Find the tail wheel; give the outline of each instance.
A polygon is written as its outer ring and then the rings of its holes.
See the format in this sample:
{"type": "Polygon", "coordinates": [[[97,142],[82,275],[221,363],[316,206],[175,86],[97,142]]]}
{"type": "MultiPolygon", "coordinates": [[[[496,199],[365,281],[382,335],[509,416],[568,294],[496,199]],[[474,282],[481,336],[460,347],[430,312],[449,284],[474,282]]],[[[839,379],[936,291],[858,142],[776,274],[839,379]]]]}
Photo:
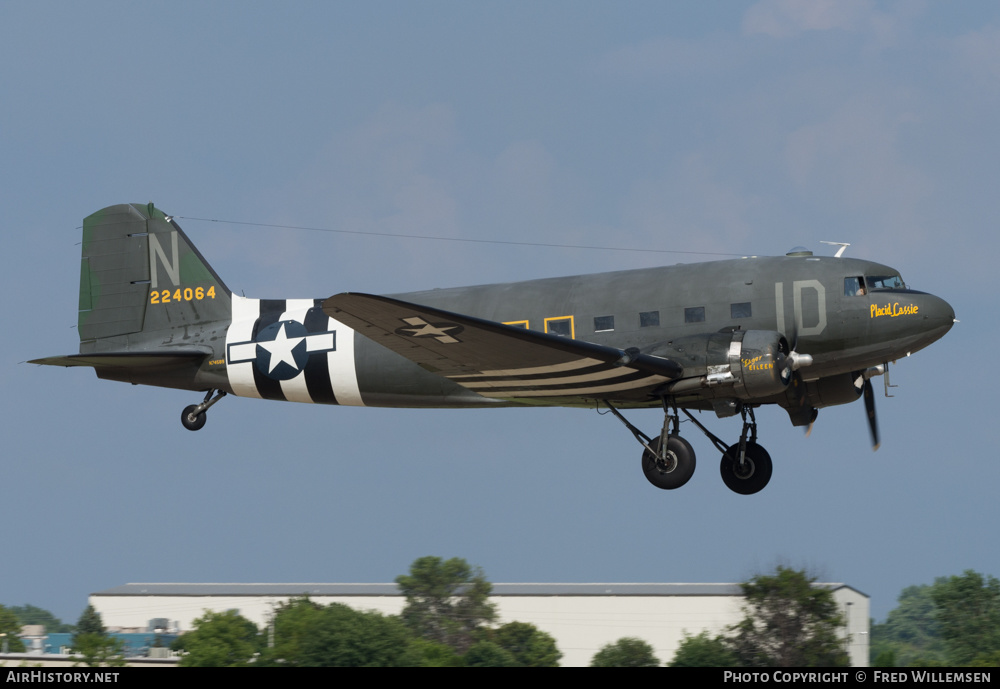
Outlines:
{"type": "Polygon", "coordinates": [[[198,405],[189,405],[182,411],[181,419],[183,426],[187,429],[193,431],[199,430],[204,427],[207,421],[207,416],[206,412],[197,413],[198,405]]]}
{"type": "Polygon", "coordinates": [[[720,468],[722,478],[727,487],[737,493],[745,495],[755,494],[763,489],[769,483],[772,473],[772,461],[766,450],[755,442],[747,442],[743,464],[739,463],[739,444],[731,445],[722,457],[720,468]]]}
{"type": "Polygon", "coordinates": [[[680,436],[671,434],[667,439],[667,446],[662,459],[658,458],[660,446],[660,438],[654,438],[650,443],[650,447],[656,451],[656,455],[645,449],[642,456],[642,465],[643,471],[648,481],[658,488],[666,490],[679,488],[689,481],[696,468],[695,454],[691,445],[680,436]]]}

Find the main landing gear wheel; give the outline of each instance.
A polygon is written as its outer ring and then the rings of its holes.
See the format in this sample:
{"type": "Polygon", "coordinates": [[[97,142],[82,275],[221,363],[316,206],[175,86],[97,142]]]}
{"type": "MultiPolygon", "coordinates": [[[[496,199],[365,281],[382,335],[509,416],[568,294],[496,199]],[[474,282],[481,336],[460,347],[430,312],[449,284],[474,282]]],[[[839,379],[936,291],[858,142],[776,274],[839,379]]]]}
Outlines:
{"type": "Polygon", "coordinates": [[[679,488],[685,484],[692,476],[696,468],[695,455],[693,448],[686,440],[676,434],[669,434],[667,438],[666,450],[663,454],[663,459],[658,459],[656,455],[660,454],[660,437],[652,439],[649,445],[656,453],[655,455],[647,449],[642,454],[642,467],[647,480],[656,487],[667,490],[679,488]]]}
{"type": "Polygon", "coordinates": [[[746,443],[744,460],[741,465],[739,461],[740,447],[738,443],[731,446],[722,457],[720,469],[722,478],[727,487],[738,494],[749,495],[761,491],[768,483],[772,474],[772,461],[767,451],[761,446],[752,441],[746,443]]]}
{"type": "Polygon", "coordinates": [[[181,419],[183,426],[187,429],[193,431],[199,430],[204,427],[207,421],[207,414],[203,411],[198,414],[198,409],[199,405],[189,405],[182,411],[181,419]]]}

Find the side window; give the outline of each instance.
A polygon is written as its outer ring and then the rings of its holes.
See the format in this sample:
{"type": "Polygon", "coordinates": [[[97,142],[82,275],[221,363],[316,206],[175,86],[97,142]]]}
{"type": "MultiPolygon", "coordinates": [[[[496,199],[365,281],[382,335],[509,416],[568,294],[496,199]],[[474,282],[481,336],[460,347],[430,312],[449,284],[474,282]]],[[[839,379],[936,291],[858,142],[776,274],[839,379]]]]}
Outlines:
{"type": "Polygon", "coordinates": [[[571,338],[575,338],[574,325],[572,316],[545,318],[544,321],[546,333],[563,336],[571,338]]]}
{"type": "Polygon", "coordinates": [[[846,277],[844,284],[844,296],[863,296],[866,292],[863,279],[862,277],[846,277]]]}
{"type": "Polygon", "coordinates": [[[659,311],[651,311],[647,312],[640,312],[639,317],[639,321],[640,327],[659,327],[660,323],[659,311]]]}
{"type": "Polygon", "coordinates": [[[520,321],[503,322],[506,325],[518,327],[525,329],[529,329],[529,320],[522,320],[520,321]]]}
{"type": "Polygon", "coordinates": [[[614,316],[599,316],[594,318],[594,331],[599,332],[614,331],[614,316]]]}
{"type": "Polygon", "coordinates": [[[731,319],[747,318],[751,317],[751,302],[744,302],[742,303],[735,303],[731,304],[731,319]]]}
{"type": "Polygon", "coordinates": [[[685,308],[685,323],[690,323],[705,322],[705,307],[701,306],[702,307],[693,307],[685,308]]]}

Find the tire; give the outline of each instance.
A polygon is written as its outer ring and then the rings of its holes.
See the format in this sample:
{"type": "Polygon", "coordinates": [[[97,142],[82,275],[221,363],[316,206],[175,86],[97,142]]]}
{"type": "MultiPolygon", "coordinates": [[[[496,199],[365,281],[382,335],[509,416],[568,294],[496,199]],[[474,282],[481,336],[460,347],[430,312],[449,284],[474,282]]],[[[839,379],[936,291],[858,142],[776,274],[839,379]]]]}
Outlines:
{"type": "MultiPolygon", "coordinates": [[[[695,471],[696,465],[695,453],[691,445],[680,436],[671,434],[667,439],[667,451],[668,461],[666,465],[658,464],[656,457],[647,450],[643,450],[642,461],[642,469],[648,481],[658,488],[668,490],[679,488],[689,481],[695,471]]],[[[653,439],[650,445],[654,450],[659,450],[660,437],[653,439]]]]}
{"type": "Polygon", "coordinates": [[[726,486],[736,493],[744,495],[754,494],[762,490],[769,483],[772,473],[772,461],[766,450],[762,446],[749,441],[746,446],[745,462],[741,468],[738,463],[739,449],[739,444],[732,445],[722,457],[720,468],[722,478],[726,486]]]}
{"type": "Polygon", "coordinates": [[[182,411],[181,419],[183,426],[190,431],[196,431],[204,427],[207,421],[207,415],[204,411],[196,416],[192,416],[197,408],[197,405],[189,405],[182,411]]]}

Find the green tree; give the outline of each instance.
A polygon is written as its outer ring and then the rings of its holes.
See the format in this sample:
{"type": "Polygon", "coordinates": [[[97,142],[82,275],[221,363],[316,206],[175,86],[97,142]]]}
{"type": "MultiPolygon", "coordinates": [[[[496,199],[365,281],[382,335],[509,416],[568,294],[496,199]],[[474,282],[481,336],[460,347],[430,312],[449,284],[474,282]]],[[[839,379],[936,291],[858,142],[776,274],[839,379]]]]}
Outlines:
{"type": "Polygon", "coordinates": [[[376,612],[366,612],[355,610],[343,604],[333,603],[318,611],[309,627],[309,634],[298,641],[299,657],[295,664],[302,666],[321,667],[404,667],[419,664],[418,655],[411,646],[412,635],[409,629],[396,617],[386,616],[376,612]]]}
{"type": "Polygon", "coordinates": [[[985,576],[968,569],[963,575],[938,579],[932,587],[931,596],[935,605],[937,622],[948,653],[948,661],[955,665],[967,665],[980,656],[986,656],[1000,650],[1000,581],[991,576],[985,576]]]}
{"type": "Polygon", "coordinates": [[[532,624],[514,621],[501,626],[489,632],[488,639],[510,654],[515,662],[516,666],[525,667],[558,667],[562,653],[558,650],[554,637],[540,630],[532,624]]]}
{"type": "Polygon", "coordinates": [[[184,652],[179,664],[184,667],[240,667],[248,665],[259,649],[258,627],[235,611],[231,610],[221,613],[206,611],[204,615],[194,621],[194,629],[184,634],[174,641],[171,648],[184,652]]]}
{"type": "Polygon", "coordinates": [[[741,585],[745,599],[743,620],[731,628],[730,645],[740,665],[751,667],[773,666],[782,667],[847,666],[848,658],[840,632],[844,624],[831,591],[813,586],[815,579],[802,572],[778,566],[775,575],[758,575],[741,585]]]}
{"type": "Polygon", "coordinates": [[[4,642],[9,653],[21,653],[25,651],[25,646],[19,636],[21,625],[22,624],[16,615],[9,609],[0,604],[0,634],[5,635],[0,638],[0,649],[2,649],[4,642]]]}
{"type": "Polygon", "coordinates": [[[111,637],[106,634],[85,633],[75,635],[73,639],[72,653],[77,656],[74,666],[82,664],[88,667],[121,667],[127,665],[124,657],[125,649],[125,643],[120,639],[111,637]]]}
{"type": "Polygon", "coordinates": [[[630,637],[625,637],[603,647],[595,654],[591,662],[590,667],[658,667],[660,663],[651,645],[641,639],[630,637]]]}
{"type": "Polygon", "coordinates": [[[44,625],[48,633],[68,633],[74,631],[72,625],[64,623],[51,612],[33,605],[27,604],[23,606],[12,606],[8,608],[18,617],[22,625],[44,625]]]}
{"type": "Polygon", "coordinates": [[[396,582],[407,601],[401,616],[404,623],[417,634],[431,641],[447,644],[463,654],[475,641],[474,631],[496,619],[495,606],[488,601],[492,588],[480,569],[472,567],[464,559],[454,558],[445,561],[438,557],[428,556],[417,559],[411,566],[409,574],[397,577],[396,582]]]}
{"type": "Polygon", "coordinates": [[[685,633],[672,661],[667,664],[668,667],[735,667],[738,663],[727,639],[722,634],[711,638],[706,630],[697,635],[692,636],[685,633]]]}
{"type": "Polygon", "coordinates": [[[472,645],[463,657],[464,667],[516,667],[521,666],[511,653],[492,641],[483,640],[472,645]]]}
{"type": "Polygon", "coordinates": [[[88,605],[81,615],[77,623],[71,651],[77,658],[73,665],[83,664],[89,667],[114,666],[125,666],[124,658],[125,644],[121,639],[116,639],[108,636],[100,615],[92,605],[88,605]]]}
{"type": "Polygon", "coordinates": [[[885,622],[871,625],[870,655],[874,667],[906,667],[918,660],[925,663],[932,661],[944,663],[947,658],[936,615],[936,609],[929,584],[904,588],[897,600],[897,607],[890,611],[885,622]]]}

